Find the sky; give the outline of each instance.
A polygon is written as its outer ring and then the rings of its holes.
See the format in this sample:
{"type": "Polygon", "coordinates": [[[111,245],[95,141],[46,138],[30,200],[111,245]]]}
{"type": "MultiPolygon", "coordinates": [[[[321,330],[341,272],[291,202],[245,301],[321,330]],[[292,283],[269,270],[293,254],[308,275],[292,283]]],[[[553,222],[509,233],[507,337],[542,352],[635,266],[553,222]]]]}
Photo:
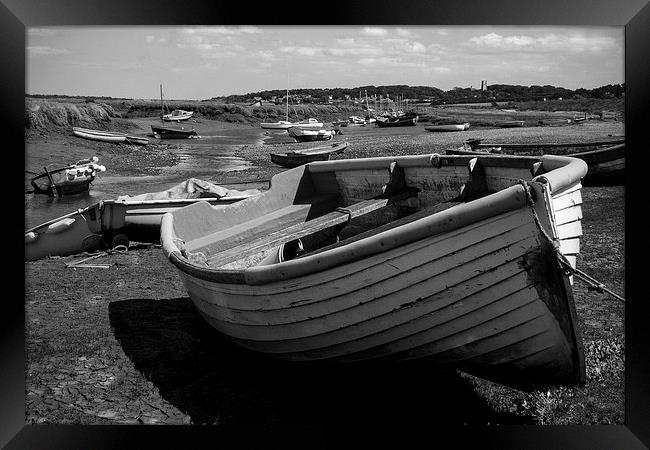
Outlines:
{"type": "Polygon", "coordinates": [[[624,83],[624,27],[490,26],[251,26],[72,26],[27,29],[26,68],[26,89],[28,94],[47,94],[121,97],[139,99],[159,99],[161,83],[166,99],[198,100],[235,94],[244,94],[274,89],[325,88],[391,85],[432,86],[446,91],[456,87],[480,88],[482,79],[490,84],[549,85],[571,89],[596,87],[624,83]]]}

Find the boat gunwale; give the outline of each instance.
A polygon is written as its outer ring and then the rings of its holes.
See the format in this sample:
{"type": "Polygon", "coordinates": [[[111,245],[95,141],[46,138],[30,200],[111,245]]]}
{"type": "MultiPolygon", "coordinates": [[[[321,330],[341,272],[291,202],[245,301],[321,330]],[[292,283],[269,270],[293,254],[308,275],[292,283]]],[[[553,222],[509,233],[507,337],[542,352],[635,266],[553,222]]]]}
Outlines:
{"type": "MultiPolygon", "coordinates": [[[[164,253],[177,268],[186,274],[207,281],[221,283],[258,285],[282,281],[308,275],[370,256],[430,236],[451,231],[483,219],[526,206],[528,200],[526,188],[520,184],[515,184],[492,194],[416,220],[345,245],[312,255],[306,255],[297,260],[291,260],[271,265],[255,266],[242,269],[222,269],[196,265],[187,260],[174,242],[173,215],[168,213],[163,216],[161,223],[161,241],[164,253]]],[[[310,173],[343,170],[385,168],[395,161],[402,167],[419,166],[425,161],[432,165],[440,164],[443,159],[456,165],[467,165],[471,159],[477,158],[487,165],[497,165],[501,162],[512,160],[510,156],[456,156],[448,157],[435,154],[396,157],[362,158],[311,163],[306,166],[310,173]]],[[[516,157],[530,162],[531,169],[535,162],[541,162],[547,173],[535,177],[529,182],[547,184],[551,193],[558,193],[580,181],[587,172],[587,165],[583,160],[563,156],[545,155],[540,157],[516,157]]]]}

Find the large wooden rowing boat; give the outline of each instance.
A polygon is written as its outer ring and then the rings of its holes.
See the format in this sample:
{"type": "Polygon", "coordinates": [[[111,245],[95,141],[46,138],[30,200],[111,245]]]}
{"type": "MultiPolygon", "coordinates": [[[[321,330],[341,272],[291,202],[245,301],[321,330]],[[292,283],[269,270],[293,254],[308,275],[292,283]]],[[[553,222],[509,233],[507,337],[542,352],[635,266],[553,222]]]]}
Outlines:
{"type": "Polygon", "coordinates": [[[342,153],[348,146],[347,142],[344,143],[338,142],[331,145],[323,145],[305,149],[288,151],[285,153],[270,153],[271,161],[281,166],[291,168],[314,161],[325,161],[329,160],[332,153],[342,153]]]}
{"type": "Polygon", "coordinates": [[[269,191],[219,210],[202,201],[162,216],[161,241],[165,255],[178,270],[196,308],[213,327],[243,347],[281,359],[298,361],[425,360],[440,367],[459,370],[521,388],[546,384],[584,384],[585,372],[581,340],[577,325],[568,267],[575,267],[581,233],[580,182],[588,168],[582,160],[564,157],[447,156],[434,154],[315,162],[274,175],[269,191]]]}
{"type": "Polygon", "coordinates": [[[546,154],[568,156],[584,160],[588,166],[588,173],[584,180],[585,184],[598,185],[625,184],[625,139],[612,139],[601,141],[588,141],[559,143],[484,143],[479,139],[472,139],[467,141],[462,148],[446,150],[447,154],[479,156],[477,155],[496,154],[538,156],[546,154]]]}
{"type": "Polygon", "coordinates": [[[161,218],[163,214],[199,201],[206,201],[216,207],[221,207],[258,194],[257,190],[240,191],[228,189],[200,180],[191,178],[167,190],[160,192],[118,197],[117,199],[105,200],[46,222],[25,231],[25,261],[35,260],[48,256],[65,256],[87,251],[95,251],[128,244],[130,240],[141,242],[159,243],[161,218]]]}

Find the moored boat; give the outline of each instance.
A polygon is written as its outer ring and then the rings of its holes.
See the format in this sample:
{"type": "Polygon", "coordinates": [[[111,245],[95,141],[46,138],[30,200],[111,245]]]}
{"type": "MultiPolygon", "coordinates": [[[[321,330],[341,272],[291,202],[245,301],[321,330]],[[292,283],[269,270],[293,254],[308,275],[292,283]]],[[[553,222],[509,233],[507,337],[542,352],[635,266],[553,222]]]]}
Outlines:
{"type": "Polygon", "coordinates": [[[335,143],[331,145],[325,145],[299,150],[288,151],[285,153],[270,153],[271,161],[281,166],[291,168],[316,161],[326,161],[330,159],[331,154],[335,153],[340,154],[347,148],[348,144],[347,143],[335,143]]]}
{"type": "Polygon", "coordinates": [[[243,347],[281,359],[297,361],[426,360],[439,367],[463,371],[518,388],[551,384],[580,385],[585,383],[585,368],[568,267],[575,268],[581,232],[580,183],[588,168],[582,160],[555,156],[532,157],[452,156],[434,154],[315,162],[276,174],[268,191],[218,211],[202,201],[162,216],[161,239],[164,254],[177,269],[196,308],[213,327],[243,347]]]}
{"type": "Polygon", "coordinates": [[[73,127],[72,130],[75,136],[87,139],[107,142],[116,143],[124,143],[136,145],[144,145],[148,144],[149,140],[143,137],[128,135],[123,133],[111,132],[90,129],[79,127],[73,127]]]}
{"type": "Polygon", "coordinates": [[[141,242],[158,243],[161,218],[163,214],[199,201],[205,201],[216,207],[221,207],[260,193],[255,189],[240,191],[225,188],[200,180],[191,178],[165,191],[131,196],[122,196],[115,199],[105,200],[25,230],[25,260],[30,261],[49,256],[65,256],[87,251],[95,251],[128,244],[130,240],[141,242]]]}
{"type": "Polygon", "coordinates": [[[471,155],[475,156],[489,154],[499,154],[539,156],[546,154],[568,156],[581,159],[587,163],[589,170],[584,180],[585,185],[602,185],[625,184],[625,139],[612,139],[600,141],[590,141],[555,143],[483,143],[481,139],[471,139],[466,141],[462,148],[446,150],[446,154],[465,155],[471,155]]]}
{"type": "Polygon", "coordinates": [[[505,121],[498,123],[499,127],[504,128],[524,127],[526,121],[522,120],[512,120],[510,121],[505,121]]]}
{"type": "Polygon", "coordinates": [[[171,113],[162,115],[162,121],[173,121],[177,122],[184,121],[189,119],[193,116],[194,112],[192,111],[188,111],[180,109],[174,109],[171,113]]]}
{"type": "Polygon", "coordinates": [[[410,116],[406,117],[398,117],[392,118],[378,117],[374,122],[376,126],[381,127],[388,127],[411,126],[415,126],[418,121],[418,116],[410,116]]]}
{"type": "Polygon", "coordinates": [[[105,166],[98,164],[98,157],[94,157],[78,161],[74,164],[70,164],[62,167],[52,167],[45,166],[43,172],[30,179],[30,183],[34,189],[34,193],[42,194],[46,194],[53,197],[58,196],[70,195],[88,191],[90,185],[95,178],[97,174],[106,170],[105,166]]]}
{"type": "Polygon", "coordinates": [[[304,128],[301,126],[293,126],[295,127],[290,127],[287,131],[289,135],[297,142],[303,142],[316,141],[329,140],[333,138],[336,132],[334,130],[318,129],[304,128]]]}
{"type": "Polygon", "coordinates": [[[469,130],[470,124],[466,122],[465,123],[449,124],[437,124],[424,127],[425,131],[438,132],[443,132],[462,131],[469,130]]]}
{"type": "Polygon", "coordinates": [[[180,126],[161,126],[151,125],[152,132],[155,138],[160,139],[185,139],[198,138],[200,137],[194,128],[190,129],[180,126]]]}

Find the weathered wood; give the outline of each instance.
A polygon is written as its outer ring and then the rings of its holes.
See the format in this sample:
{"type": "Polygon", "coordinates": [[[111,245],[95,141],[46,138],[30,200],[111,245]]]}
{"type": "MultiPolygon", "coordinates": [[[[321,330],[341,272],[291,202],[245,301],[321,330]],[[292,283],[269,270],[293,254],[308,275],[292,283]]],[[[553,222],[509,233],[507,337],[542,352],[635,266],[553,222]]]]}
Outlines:
{"type": "MultiPolygon", "coordinates": [[[[333,227],[341,225],[355,218],[384,207],[393,202],[417,195],[417,191],[408,191],[388,197],[363,201],[346,207],[342,207],[323,216],[305,222],[301,220],[299,223],[290,219],[278,226],[276,221],[271,228],[264,229],[264,235],[251,239],[250,235],[240,238],[240,234],[228,236],[229,240],[235,238],[238,242],[245,242],[244,244],[232,246],[225,251],[221,251],[207,263],[212,267],[219,267],[278,246],[283,243],[306,237],[333,227]]],[[[221,234],[227,233],[232,230],[223,230],[221,234]]],[[[233,231],[238,234],[239,229],[233,231]]],[[[255,236],[261,234],[256,232],[255,236]]],[[[254,230],[259,231],[259,227],[254,230]]]]}

